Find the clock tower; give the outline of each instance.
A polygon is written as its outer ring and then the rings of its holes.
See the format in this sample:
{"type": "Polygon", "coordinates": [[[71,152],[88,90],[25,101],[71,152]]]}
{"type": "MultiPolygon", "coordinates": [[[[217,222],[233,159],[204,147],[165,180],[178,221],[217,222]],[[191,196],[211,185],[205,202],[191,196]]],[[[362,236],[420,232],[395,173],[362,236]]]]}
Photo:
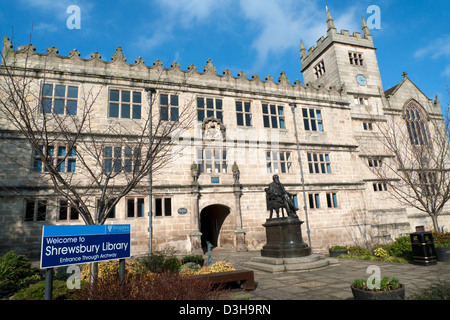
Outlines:
{"type": "Polygon", "coordinates": [[[383,88],[373,41],[368,26],[363,16],[362,21],[362,35],[359,31],[351,34],[346,30],[342,30],[339,34],[334,25],[333,19],[327,7],[327,35],[324,39],[323,35],[317,42],[317,46],[311,48],[307,51],[304,46],[303,41],[301,41],[301,60],[303,77],[306,85],[310,84],[327,88],[334,87],[338,89],[344,88],[351,100],[350,102],[353,110],[358,112],[357,109],[364,106],[365,111],[359,110],[362,112],[376,113],[376,108],[381,105],[381,95],[383,92],[383,88]]]}

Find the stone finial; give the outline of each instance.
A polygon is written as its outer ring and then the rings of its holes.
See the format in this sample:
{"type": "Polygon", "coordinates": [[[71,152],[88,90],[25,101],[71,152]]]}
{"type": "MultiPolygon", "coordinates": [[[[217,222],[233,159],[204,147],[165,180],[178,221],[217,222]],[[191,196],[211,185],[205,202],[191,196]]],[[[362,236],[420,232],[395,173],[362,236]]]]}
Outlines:
{"type": "Polygon", "coordinates": [[[407,72],[403,72],[402,75],[404,78],[407,78],[408,74],[407,72]]]}
{"type": "Polygon", "coordinates": [[[50,54],[58,55],[59,51],[56,47],[52,46],[52,47],[47,48],[47,53],[50,54]]]}
{"type": "Polygon", "coordinates": [[[91,59],[95,59],[98,58],[96,59],[101,60],[101,54],[96,51],[97,52],[91,53],[91,59]]]}
{"type": "Polygon", "coordinates": [[[228,69],[226,69],[223,71],[223,75],[226,76],[231,76],[232,72],[228,69]]]}
{"type": "Polygon", "coordinates": [[[126,60],[126,58],[123,54],[122,48],[119,45],[116,49],[116,51],[113,55],[112,57],[112,61],[121,61],[125,62],[126,60]]]}
{"type": "Polygon", "coordinates": [[[80,57],[81,55],[81,53],[75,48],[69,52],[69,55],[72,56],[76,56],[80,57]]]}
{"type": "Polygon", "coordinates": [[[285,72],[283,70],[280,74],[280,76],[278,80],[279,83],[282,84],[289,84],[289,79],[287,77],[285,72]]]}
{"type": "Polygon", "coordinates": [[[362,20],[362,25],[363,37],[365,38],[369,38],[367,37],[371,36],[369,27],[368,26],[364,17],[363,15],[362,20]]]}
{"type": "Polygon", "coordinates": [[[335,26],[334,25],[334,21],[331,15],[327,6],[326,5],[327,15],[327,32],[328,32],[333,29],[336,30],[335,26]]]}
{"type": "Polygon", "coordinates": [[[440,106],[440,102],[437,94],[436,93],[435,98],[434,105],[436,106],[440,106]]]}
{"type": "Polygon", "coordinates": [[[209,59],[208,58],[207,63],[205,67],[204,70],[205,74],[207,72],[216,72],[216,68],[214,67],[211,59],[209,59]]]}
{"type": "Polygon", "coordinates": [[[302,40],[300,42],[300,49],[301,59],[305,59],[307,56],[306,50],[304,44],[302,40]]]}

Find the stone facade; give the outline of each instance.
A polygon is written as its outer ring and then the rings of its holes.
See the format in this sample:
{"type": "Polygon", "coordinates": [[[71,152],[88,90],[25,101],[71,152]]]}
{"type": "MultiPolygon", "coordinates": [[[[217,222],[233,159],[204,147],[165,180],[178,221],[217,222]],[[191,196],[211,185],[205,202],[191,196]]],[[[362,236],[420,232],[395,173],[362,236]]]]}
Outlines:
{"type": "MultiPolygon", "coordinates": [[[[238,251],[261,248],[265,243],[265,231],[263,224],[268,217],[264,188],[272,181],[272,175],[277,173],[288,191],[296,196],[300,219],[308,222],[302,225],[304,241],[311,244],[313,252],[324,252],[332,245],[364,245],[393,241],[396,237],[413,232],[419,225],[431,230],[431,218],[413,208],[405,207],[393,200],[388,192],[374,192],[372,186],[376,179],[368,167],[366,151],[369,145],[372,155],[380,155],[381,150],[372,135],[377,121],[383,122],[388,114],[401,118],[406,102],[415,98],[431,117],[441,117],[439,104],[430,100],[404,75],[403,81],[394,88],[384,92],[372,38],[364,20],[362,32],[351,35],[345,29],[338,33],[329,13],[327,37],[318,40],[317,46],[307,51],[301,44],[301,64],[306,86],[297,81],[291,84],[283,71],[275,82],[271,76],[262,81],[256,74],[249,78],[242,72],[235,77],[227,69],[220,76],[209,59],[202,73],[193,64],[185,71],[175,62],[167,69],[158,60],[148,67],[141,58],[129,65],[120,46],[110,61],[103,61],[98,53],[93,53],[90,59],[81,59],[79,51],[73,50],[68,57],[61,57],[54,46],[41,55],[30,45],[13,50],[10,41],[5,37],[2,52],[8,63],[29,67],[30,92],[41,92],[44,75],[46,83],[74,85],[88,92],[98,92],[92,111],[92,134],[99,134],[119,123],[129,123],[131,133],[141,122],[109,117],[108,108],[110,101],[109,93],[113,88],[142,92],[142,119],[147,119],[149,100],[144,88],[156,89],[156,107],[151,114],[159,118],[160,95],[177,95],[179,105],[198,111],[197,98],[220,100],[222,116],[196,122],[174,146],[184,146],[172,154],[172,160],[153,177],[152,245],[155,252],[171,246],[180,252],[201,252],[206,240],[219,247],[234,248],[238,251]],[[226,157],[221,152],[219,172],[208,171],[205,144],[215,150],[226,150],[226,157]],[[303,210],[304,204],[301,180],[300,159],[304,175],[307,216],[303,210]],[[192,176],[192,163],[205,166],[204,171],[192,176]],[[236,102],[249,106],[249,111],[238,112],[236,102]],[[322,60],[322,76],[316,77],[317,67],[322,60]],[[270,114],[271,105],[277,108],[276,114],[270,114]],[[350,52],[358,62],[348,60],[350,52]],[[235,162],[240,173],[232,172],[235,162]],[[295,125],[299,133],[297,145],[295,125]]],[[[33,172],[33,151],[27,143],[5,119],[0,119],[1,133],[0,157],[3,165],[0,171],[0,253],[12,250],[32,255],[39,254],[42,226],[46,224],[81,224],[82,220],[60,220],[58,214],[60,197],[47,181],[40,179],[44,173],[33,172]],[[27,199],[46,200],[45,217],[42,221],[25,221],[27,199]],[[17,170],[19,161],[21,167],[29,170],[17,170]]],[[[132,232],[132,255],[148,253],[149,238],[148,195],[148,180],[144,180],[116,204],[114,218],[109,218],[105,223],[130,224],[132,232]],[[139,217],[127,217],[132,202],[146,213],[139,217]]],[[[440,216],[440,226],[449,226],[450,216],[448,206],[440,216]]],[[[82,182],[86,173],[77,168],[73,180],[82,182]]],[[[114,134],[104,140],[113,143],[114,134]]]]}

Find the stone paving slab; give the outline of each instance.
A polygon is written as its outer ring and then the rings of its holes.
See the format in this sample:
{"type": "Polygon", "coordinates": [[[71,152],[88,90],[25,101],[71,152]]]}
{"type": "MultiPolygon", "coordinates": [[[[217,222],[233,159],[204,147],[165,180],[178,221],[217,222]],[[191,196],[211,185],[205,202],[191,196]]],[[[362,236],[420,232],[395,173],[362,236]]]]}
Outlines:
{"type": "MultiPolygon", "coordinates": [[[[254,270],[256,289],[252,291],[237,291],[232,293],[236,296],[246,296],[253,300],[349,300],[353,298],[350,286],[356,278],[367,278],[373,274],[367,272],[367,268],[374,265],[379,267],[381,276],[396,277],[406,286],[406,299],[416,289],[426,287],[437,278],[450,280],[450,263],[439,262],[432,266],[422,266],[411,264],[405,264],[358,260],[338,259],[337,263],[326,268],[303,272],[290,272],[274,273],[254,270]]],[[[247,268],[243,265],[252,258],[260,256],[260,251],[237,252],[221,249],[213,249],[212,254],[212,262],[221,261],[231,262],[237,268],[247,268]]]]}

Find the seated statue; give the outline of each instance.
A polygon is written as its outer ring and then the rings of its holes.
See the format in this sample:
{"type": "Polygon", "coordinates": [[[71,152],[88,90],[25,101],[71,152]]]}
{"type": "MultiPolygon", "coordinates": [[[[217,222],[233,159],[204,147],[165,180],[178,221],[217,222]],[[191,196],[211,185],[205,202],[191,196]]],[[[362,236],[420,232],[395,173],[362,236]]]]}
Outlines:
{"type": "Polygon", "coordinates": [[[283,209],[285,209],[288,216],[293,218],[297,218],[296,212],[299,208],[296,208],[293,200],[292,195],[287,192],[282,184],[280,183],[278,175],[273,175],[273,182],[269,184],[269,187],[265,189],[268,199],[270,214],[270,220],[273,216],[273,212],[275,209],[278,219],[279,217],[279,210],[281,207],[281,213],[284,218],[284,213],[283,209]]]}

